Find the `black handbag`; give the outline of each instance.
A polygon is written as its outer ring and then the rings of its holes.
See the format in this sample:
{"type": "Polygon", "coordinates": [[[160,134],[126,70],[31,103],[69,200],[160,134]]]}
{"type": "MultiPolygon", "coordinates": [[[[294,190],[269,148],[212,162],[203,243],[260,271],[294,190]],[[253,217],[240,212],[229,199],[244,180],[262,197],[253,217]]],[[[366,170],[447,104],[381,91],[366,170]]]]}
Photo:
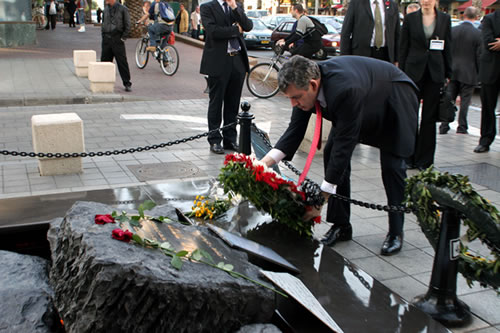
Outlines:
{"type": "Polygon", "coordinates": [[[449,90],[447,88],[447,84],[441,88],[440,97],[440,101],[438,115],[438,122],[443,122],[450,123],[454,121],[457,108],[449,90]]]}

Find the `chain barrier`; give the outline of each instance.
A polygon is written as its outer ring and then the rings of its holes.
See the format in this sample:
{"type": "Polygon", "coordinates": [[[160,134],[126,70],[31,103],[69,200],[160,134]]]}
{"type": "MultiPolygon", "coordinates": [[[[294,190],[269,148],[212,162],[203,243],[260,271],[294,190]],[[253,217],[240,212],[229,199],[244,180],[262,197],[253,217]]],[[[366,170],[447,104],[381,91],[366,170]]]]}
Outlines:
{"type": "Polygon", "coordinates": [[[25,157],[52,158],[67,158],[84,157],[107,156],[125,154],[145,151],[154,150],[192,141],[196,140],[222,130],[236,126],[239,122],[235,122],[210,131],[185,138],[171,141],[164,143],[141,147],[118,150],[93,152],[71,153],[45,153],[25,152],[21,152],[5,150],[0,150],[0,155],[5,155],[25,157]]]}
{"type": "MultiPolygon", "coordinates": [[[[359,200],[353,199],[337,194],[331,194],[336,199],[338,199],[348,203],[366,208],[381,211],[401,213],[413,213],[413,210],[405,206],[383,205],[365,202],[359,200]]],[[[303,184],[303,188],[306,193],[314,193],[320,191],[320,185],[316,183],[312,180],[306,177],[303,184]]],[[[269,148],[274,148],[270,143],[268,138],[264,132],[259,129],[252,123],[253,127],[269,148]]],[[[299,177],[302,172],[294,166],[290,162],[286,161],[281,162],[290,170],[299,177]]],[[[313,200],[316,202],[320,201],[320,199],[313,200]]]]}

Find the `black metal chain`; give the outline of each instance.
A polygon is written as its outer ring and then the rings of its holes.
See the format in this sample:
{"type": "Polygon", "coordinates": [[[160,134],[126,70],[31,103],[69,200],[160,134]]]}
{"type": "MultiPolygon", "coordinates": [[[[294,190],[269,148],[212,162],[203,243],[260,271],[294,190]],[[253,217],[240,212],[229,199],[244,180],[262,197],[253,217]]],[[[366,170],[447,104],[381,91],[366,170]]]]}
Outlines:
{"type": "Polygon", "coordinates": [[[192,141],[196,140],[222,130],[236,126],[239,122],[235,122],[210,131],[185,138],[148,146],[125,149],[108,151],[73,153],[49,153],[21,152],[5,150],[0,150],[0,155],[5,155],[25,157],[52,158],[67,158],[84,157],[107,156],[125,154],[145,151],[154,150],[192,141]]]}
{"type": "MultiPolygon", "coordinates": [[[[365,202],[358,200],[353,199],[337,194],[332,194],[333,198],[359,206],[375,210],[390,212],[403,213],[413,213],[413,210],[405,206],[383,205],[372,203],[365,202]]],[[[316,183],[312,180],[306,177],[302,186],[302,188],[306,194],[311,193],[316,193],[320,191],[320,185],[316,183]]],[[[262,130],[258,129],[252,122],[252,125],[256,131],[261,137],[269,148],[273,148],[268,138],[262,130]]],[[[288,161],[282,161],[283,164],[294,173],[299,176],[303,173],[288,161]]],[[[314,201],[318,202],[322,200],[320,198],[316,198],[314,201]]]]}

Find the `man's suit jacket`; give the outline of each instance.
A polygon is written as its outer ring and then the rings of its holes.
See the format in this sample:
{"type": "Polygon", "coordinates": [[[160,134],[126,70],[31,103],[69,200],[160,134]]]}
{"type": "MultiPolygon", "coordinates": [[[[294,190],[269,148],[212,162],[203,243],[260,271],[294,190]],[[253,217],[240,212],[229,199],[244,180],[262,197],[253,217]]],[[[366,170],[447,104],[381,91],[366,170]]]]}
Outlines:
{"type": "MultiPolygon", "coordinates": [[[[351,0],[342,26],[340,46],[342,55],[348,55],[371,56],[371,41],[375,25],[371,7],[371,0],[351,0]]],[[[385,10],[385,38],[389,56],[389,60],[393,63],[398,61],[400,31],[399,14],[398,5],[392,0],[387,1],[383,0],[379,0],[379,5],[381,10],[385,10]]]]}
{"type": "MultiPolygon", "coordinates": [[[[338,184],[351,158],[352,152],[358,142],[373,146],[401,157],[407,157],[413,154],[417,124],[418,101],[416,96],[417,88],[413,82],[401,71],[393,65],[387,62],[365,57],[353,56],[341,56],[319,63],[321,74],[321,85],[326,101],[327,107],[322,113],[322,117],[332,122],[332,130],[328,140],[333,140],[332,150],[325,175],[325,180],[333,184],[338,184]]],[[[295,106],[293,110],[290,125],[274,147],[285,153],[285,159],[291,159],[298,148],[306,132],[310,116],[315,110],[304,111],[295,106]]]]}
{"type": "Polygon", "coordinates": [[[200,6],[201,20],[205,29],[205,33],[206,39],[201,62],[200,73],[212,76],[218,76],[228,69],[231,59],[226,55],[228,46],[228,41],[233,38],[237,38],[241,47],[241,55],[243,58],[247,73],[249,70],[248,56],[244,40],[241,35],[237,26],[232,24],[238,22],[244,31],[250,31],[253,27],[253,23],[246,15],[241,4],[237,2],[237,8],[231,11],[231,19],[224,13],[223,9],[217,0],[213,0],[200,6]]]}
{"type": "Polygon", "coordinates": [[[494,42],[496,38],[500,38],[500,11],[495,12],[485,16],[482,23],[482,41],[483,47],[480,59],[480,70],[479,79],[482,83],[491,84],[497,82],[500,75],[500,51],[493,51],[489,50],[488,43],[494,42]]]}
{"type": "Polygon", "coordinates": [[[400,62],[400,68],[415,82],[420,81],[424,74],[427,66],[428,66],[432,81],[438,83],[444,83],[446,78],[451,78],[452,72],[452,64],[451,45],[452,41],[451,30],[451,20],[449,15],[436,10],[436,23],[434,32],[431,37],[432,40],[438,38],[445,41],[444,50],[429,50],[430,41],[425,37],[422,20],[422,12],[419,10],[406,15],[404,20],[401,35],[400,62]]]}
{"type": "Polygon", "coordinates": [[[463,23],[453,28],[452,29],[452,54],[453,61],[452,70],[452,79],[469,85],[477,85],[478,81],[479,63],[479,59],[481,51],[481,32],[469,22],[465,21],[463,23]]]}

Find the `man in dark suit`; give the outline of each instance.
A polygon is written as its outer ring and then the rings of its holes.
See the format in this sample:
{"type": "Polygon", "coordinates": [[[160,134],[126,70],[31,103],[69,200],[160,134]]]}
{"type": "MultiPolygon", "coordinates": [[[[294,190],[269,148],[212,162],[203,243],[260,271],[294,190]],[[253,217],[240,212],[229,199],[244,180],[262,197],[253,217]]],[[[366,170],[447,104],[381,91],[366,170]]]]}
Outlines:
{"type": "MultiPolygon", "coordinates": [[[[456,27],[452,28],[452,40],[457,42],[452,43],[451,50],[453,60],[452,65],[452,76],[447,88],[454,100],[460,95],[460,113],[459,111],[457,134],[468,134],[467,116],[468,110],[475,87],[478,83],[479,60],[481,45],[481,33],[473,24],[477,17],[477,9],[473,6],[466,8],[464,15],[464,22],[456,27]]],[[[440,128],[440,134],[445,134],[450,130],[449,123],[441,123],[440,128]]]]}
{"type": "MultiPolygon", "coordinates": [[[[306,132],[311,113],[321,111],[321,117],[332,122],[332,128],[324,152],[325,179],[321,186],[323,194],[328,201],[327,221],[334,224],[322,241],[328,245],[332,245],[337,241],[343,241],[352,239],[352,229],[350,223],[350,207],[348,203],[332,198],[330,194],[337,193],[344,196],[350,197],[350,160],[356,144],[361,143],[379,148],[383,181],[389,205],[400,206],[404,198],[406,167],[404,158],[413,154],[417,124],[418,103],[415,84],[401,71],[387,62],[361,57],[350,56],[336,57],[324,62],[316,63],[300,56],[295,56],[283,65],[278,77],[280,88],[290,99],[294,108],[289,126],[273,149],[264,157],[263,162],[270,166],[284,158],[291,159],[298,148],[306,132]]],[[[403,239],[403,213],[389,212],[389,232],[380,252],[384,255],[393,255],[401,250],[403,239]]],[[[305,218],[320,215],[321,208],[311,210],[312,215],[305,218]]]]}
{"type": "MultiPolygon", "coordinates": [[[[241,36],[243,31],[250,31],[253,27],[252,21],[248,19],[241,4],[233,0],[213,0],[201,6],[201,17],[205,30],[205,44],[201,62],[200,72],[208,76],[209,95],[208,122],[209,131],[220,128],[223,119],[225,126],[236,121],[242,89],[246,73],[250,70],[245,42],[241,36]]],[[[211,151],[218,154],[224,154],[224,149],[238,151],[236,128],[224,129],[222,134],[218,132],[211,134],[208,138],[211,151]],[[221,146],[221,140],[224,146],[221,146]]]]}
{"type": "Polygon", "coordinates": [[[500,11],[495,12],[485,16],[482,23],[482,38],[483,48],[480,60],[480,66],[479,79],[482,84],[481,89],[481,101],[482,105],[481,118],[481,136],[479,144],[473,151],[479,153],[487,152],[496,135],[496,125],[495,110],[500,89],[500,11]]]}
{"type": "Polygon", "coordinates": [[[400,22],[398,6],[393,0],[352,0],[349,5],[342,27],[341,36],[341,55],[356,55],[370,57],[391,62],[397,65],[398,59],[400,27],[400,22]]]}

